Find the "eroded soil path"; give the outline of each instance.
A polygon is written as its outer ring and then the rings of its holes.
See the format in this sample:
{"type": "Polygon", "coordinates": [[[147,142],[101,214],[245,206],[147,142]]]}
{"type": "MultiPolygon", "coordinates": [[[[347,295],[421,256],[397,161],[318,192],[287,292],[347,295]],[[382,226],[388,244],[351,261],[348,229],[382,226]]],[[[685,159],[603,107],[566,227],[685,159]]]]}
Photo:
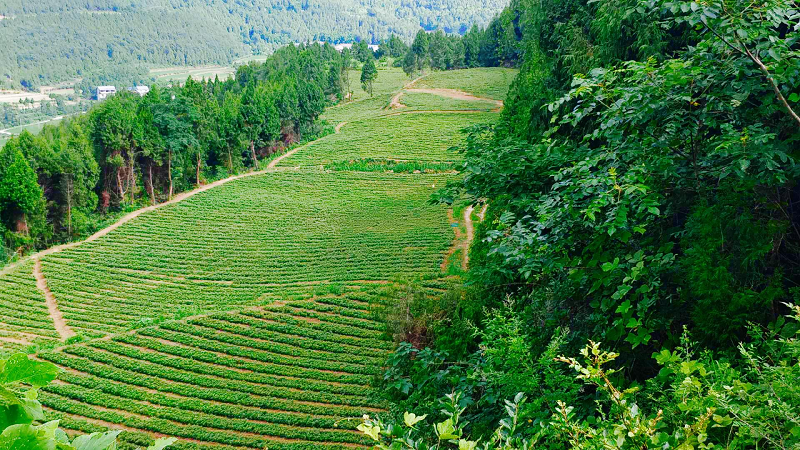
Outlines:
{"type": "Polygon", "coordinates": [[[401,91],[394,95],[391,100],[390,102],[389,109],[395,109],[404,108],[407,106],[400,102],[400,100],[404,94],[406,92],[402,90],[401,91]]]}
{"type": "Polygon", "coordinates": [[[466,238],[464,241],[462,249],[463,249],[463,261],[462,266],[464,270],[467,270],[469,261],[469,249],[472,242],[474,238],[474,228],[472,220],[472,214],[475,208],[471,205],[465,209],[464,214],[464,219],[466,230],[466,238]]]}
{"type": "Polygon", "coordinates": [[[410,88],[405,90],[410,93],[425,93],[458,100],[471,101],[482,101],[492,103],[499,107],[503,107],[504,105],[503,101],[483,97],[479,97],[466,92],[453,89],[439,88],[410,88]]]}
{"type": "Polygon", "coordinates": [[[59,309],[55,297],[50,290],[41,269],[41,261],[36,257],[33,272],[37,284],[37,288],[45,295],[46,302],[51,320],[62,341],[66,340],[76,335],[76,334],[66,323],[59,309]]]}

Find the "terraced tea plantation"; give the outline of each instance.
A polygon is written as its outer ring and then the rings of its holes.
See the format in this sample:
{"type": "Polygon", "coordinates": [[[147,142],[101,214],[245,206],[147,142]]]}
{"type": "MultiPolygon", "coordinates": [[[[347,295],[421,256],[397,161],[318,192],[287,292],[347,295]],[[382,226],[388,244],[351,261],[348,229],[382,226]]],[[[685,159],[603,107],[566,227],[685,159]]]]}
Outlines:
{"type": "Polygon", "coordinates": [[[449,175],[396,175],[377,173],[330,173],[283,171],[236,181],[172,206],[155,211],[144,220],[131,221],[105,238],[42,258],[42,270],[66,320],[75,330],[90,336],[120,332],[139,323],[258,303],[261,295],[280,291],[287,285],[331,281],[380,280],[431,272],[452,241],[444,207],[426,204],[436,184],[443,185],[449,175]]]}
{"type": "Polygon", "coordinates": [[[454,237],[463,235],[446,206],[429,204],[430,194],[454,178],[460,155],[448,149],[462,141],[461,128],[495,120],[498,102],[484,99],[464,99],[402,90],[409,79],[387,70],[376,98],[361,96],[354,102],[329,109],[325,119],[339,126],[337,132],[300,149],[264,172],[230,181],[180,201],[142,214],[91,240],[35,256],[0,271],[0,356],[24,350],[65,369],[57,381],[40,393],[48,418],[58,418],[69,434],[118,428],[123,449],[148,445],[157,436],[179,437],[175,448],[307,450],[361,448],[371,444],[353,428],[363,416],[386,408],[371,386],[393,344],[387,338],[379,311],[390,301],[398,280],[415,278],[434,296],[445,288],[447,256],[465,245],[454,237]],[[408,96],[401,108],[387,106],[400,95],[408,96]]]}
{"type": "Polygon", "coordinates": [[[41,353],[41,357],[68,369],[56,384],[49,386],[40,398],[53,416],[63,418],[63,425],[73,430],[92,431],[107,423],[118,424],[128,430],[121,438],[132,445],[148,440],[148,432],[180,437],[180,446],[191,447],[223,444],[239,447],[286,449],[337,448],[370,444],[352,428],[362,414],[381,410],[382,404],[371,393],[369,385],[391,345],[383,338],[381,322],[374,320],[374,306],[381,301],[382,284],[353,284],[283,289],[281,297],[267,296],[261,299],[265,306],[207,315],[175,321],[69,347],[60,352],[41,353]]]}

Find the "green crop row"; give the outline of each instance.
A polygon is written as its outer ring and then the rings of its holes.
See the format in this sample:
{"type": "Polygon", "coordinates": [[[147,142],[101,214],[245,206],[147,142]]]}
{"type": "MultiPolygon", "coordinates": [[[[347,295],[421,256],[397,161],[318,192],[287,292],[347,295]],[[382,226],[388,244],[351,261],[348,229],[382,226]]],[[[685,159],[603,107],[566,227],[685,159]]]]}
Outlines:
{"type": "MultiPolygon", "coordinates": [[[[114,396],[146,402],[150,404],[175,408],[187,411],[195,411],[225,417],[254,420],[296,426],[335,428],[342,416],[300,414],[291,412],[248,407],[192,398],[180,397],[134,387],[130,385],[92,377],[69,374],[63,374],[60,379],[73,385],[101,391],[114,396]]],[[[337,411],[332,408],[331,412],[337,411]]]]}
{"type": "Polygon", "coordinates": [[[320,306],[308,301],[301,301],[297,302],[289,302],[282,306],[269,308],[270,310],[278,313],[287,314],[294,317],[300,316],[325,322],[329,322],[379,332],[383,332],[386,327],[383,323],[368,318],[361,320],[351,315],[341,313],[341,309],[331,308],[325,310],[320,306]]]}
{"type": "Polygon", "coordinates": [[[301,338],[312,339],[316,341],[324,341],[344,344],[356,347],[363,347],[379,349],[388,349],[391,347],[390,343],[381,340],[376,337],[372,338],[366,338],[346,336],[329,331],[322,331],[309,327],[250,318],[242,314],[215,315],[214,318],[219,320],[264,330],[287,334],[301,338]]]}
{"type": "Polygon", "coordinates": [[[344,416],[361,416],[363,408],[340,405],[326,405],[308,404],[295,401],[272,397],[264,397],[234,390],[223,387],[204,387],[183,382],[170,380],[119,368],[58,352],[39,354],[42,358],[66,367],[89,374],[94,378],[109,380],[115,383],[128,384],[181,396],[231,404],[267,409],[271,409],[310,414],[323,415],[335,412],[344,416]]]}
{"type": "Polygon", "coordinates": [[[54,408],[66,401],[74,401],[87,405],[102,406],[102,412],[108,409],[114,410],[155,419],[164,419],[181,424],[198,426],[215,429],[246,433],[253,433],[281,438],[317,441],[328,441],[358,443],[368,443],[359,434],[347,429],[331,430],[318,427],[301,427],[250,420],[216,416],[199,412],[188,414],[180,409],[169,407],[158,407],[136,401],[115,396],[73,385],[60,385],[56,384],[49,387],[42,395],[42,401],[54,408]]]}
{"type": "MultiPolygon", "coordinates": [[[[252,394],[294,400],[329,403],[333,405],[368,406],[374,406],[374,403],[362,397],[354,397],[315,392],[299,391],[286,388],[274,387],[236,380],[216,377],[195,372],[188,372],[130,358],[92,348],[80,346],[65,347],[64,352],[116,367],[165,379],[206,387],[229,389],[252,394]]],[[[202,370],[201,363],[195,363],[192,368],[198,371],[202,370]]],[[[187,361],[187,367],[192,367],[191,361],[187,361]]]]}
{"type": "MultiPolygon", "coordinates": [[[[341,302],[335,306],[331,305],[333,299],[318,297],[312,301],[306,300],[301,300],[286,302],[285,306],[292,308],[296,311],[302,309],[309,311],[314,311],[326,314],[333,314],[340,318],[339,320],[346,320],[353,319],[367,321],[375,321],[376,317],[372,311],[359,308],[355,308],[351,301],[349,307],[342,304],[348,300],[340,298],[341,302]]],[[[384,327],[386,326],[377,322],[376,327],[384,327]]]]}
{"type": "MultiPolygon", "coordinates": [[[[268,447],[274,450],[282,441],[257,435],[234,433],[212,429],[203,426],[182,424],[165,419],[136,417],[109,410],[100,410],[79,402],[57,397],[48,393],[43,393],[40,399],[42,404],[59,411],[84,417],[119,424],[123,426],[172,436],[243,447],[260,448],[268,447]]],[[[325,443],[303,440],[297,440],[292,448],[299,450],[313,450],[327,447],[325,443]]]]}
{"type": "Polygon", "coordinates": [[[294,328],[298,327],[307,328],[332,334],[360,338],[374,339],[379,336],[381,331],[374,329],[377,324],[372,323],[373,327],[367,328],[360,326],[354,326],[350,323],[342,324],[330,321],[329,317],[325,315],[317,315],[318,322],[313,322],[300,319],[292,315],[273,309],[267,310],[245,310],[241,312],[242,315],[264,320],[268,324],[277,323],[283,323],[294,328]]]}
{"type": "MultiPolygon", "coordinates": [[[[202,367],[202,373],[270,385],[336,393],[347,395],[363,395],[365,386],[354,384],[332,385],[323,381],[338,382],[342,377],[337,374],[301,369],[292,367],[292,359],[288,358],[269,364],[245,361],[211,352],[197,349],[165,344],[155,340],[142,338],[131,335],[120,335],[113,338],[116,341],[163,353],[177,356],[183,359],[171,358],[167,362],[164,357],[150,358],[150,354],[140,355],[148,352],[125,351],[126,356],[137,357],[146,356],[142,359],[167,366],[195,371],[202,367]],[[194,362],[201,362],[213,364],[213,366],[200,366],[194,362]],[[248,372],[233,371],[222,367],[227,367],[248,372]],[[188,358],[191,364],[185,362],[188,358]]],[[[100,347],[119,354],[118,348],[100,347]]]]}
{"type": "MultiPolygon", "coordinates": [[[[298,358],[323,359],[329,361],[372,366],[381,364],[385,358],[373,358],[351,354],[314,351],[268,342],[210,332],[206,329],[177,323],[181,327],[197,332],[206,332],[208,339],[195,335],[173,332],[162,327],[145,328],[140,330],[139,334],[167,340],[173,342],[215,352],[262,362],[271,363],[278,361],[285,361],[276,359],[276,355],[286,355],[298,358]],[[221,342],[222,337],[228,339],[221,342]]],[[[347,382],[340,377],[339,382],[347,382]]],[[[173,324],[164,324],[170,326],[173,324]]]]}
{"type": "MultiPolygon", "coordinates": [[[[345,343],[329,341],[320,341],[313,339],[300,339],[292,335],[262,329],[246,327],[209,317],[191,320],[191,325],[206,329],[194,328],[182,324],[168,323],[162,324],[163,327],[171,330],[182,331],[193,334],[197,333],[202,336],[213,339],[218,330],[236,335],[231,338],[236,339],[240,336],[252,338],[270,342],[276,342],[310,350],[315,350],[339,353],[356,354],[378,358],[386,356],[386,351],[366,347],[362,348],[345,343]]],[[[219,339],[231,337],[220,334],[219,339]]],[[[235,339],[232,343],[236,343],[235,339]]]]}

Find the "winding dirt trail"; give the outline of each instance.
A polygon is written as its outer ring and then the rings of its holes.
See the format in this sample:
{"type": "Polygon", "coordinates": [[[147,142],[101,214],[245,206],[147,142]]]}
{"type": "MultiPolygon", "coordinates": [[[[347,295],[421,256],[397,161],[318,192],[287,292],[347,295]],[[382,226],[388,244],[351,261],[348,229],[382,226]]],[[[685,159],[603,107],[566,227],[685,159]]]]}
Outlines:
{"type": "MultiPolygon", "coordinates": [[[[500,100],[477,96],[470,93],[454,89],[440,88],[413,88],[412,86],[424,76],[422,76],[408,83],[398,92],[393,96],[387,109],[393,110],[397,109],[406,108],[405,104],[401,103],[402,96],[406,93],[419,93],[428,94],[453,99],[467,101],[480,101],[494,104],[495,108],[490,112],[500,112],[504,106],[504,102],[500,100]]],[[[453,111],[437,110],[427,112],[455,112],[453,111]]],[[[478,112],[475,110],[462,110],[465,112],[478,112]]]]}
{"type": "MultiPolygon", "coordinates": [[[[455,236],[453,245],[447,252],[443,261],[440,266],[443,271],[447,269],[450,257],[459,249],[462,251],[462,269],[467,271],[469,260],[469,250],[474,237],[474,225],[472,219],[472,214],[475,206],[471,205],[465,209],[463,217],[466,231],[464,239],[462,241],[462,232],[458,227],[454,227],[455,236]]],[[[453,210],[449,209],[447,214],[449,223],[455,223],[455,218],[453,215],[453,210]]]]}
{"type": "Polygon", "coordinates": [[[66,340],[71,337],[77,335],[66,323],[58,307],[56,299],[48,287],[44,276],[41,269],[41,261],[36,257],[33,272],[37,284],[37,288],[42,292],[45,297],[50,317],[53,322],[54,326],[62,341],[66,340]]]}
{"type": "Polygon", "coordinates": [[[472,242],[474,238],[474,228],[472,220],[472,215],[474,208],[471,204],[464,212],[464,219],[466,230],[466,238],[463,244],[463,261],[462,266],[465,271],[468,267],[469,257],[469,249],[472,242]]]}
{"type": "Polygon", "coordinates": [[[482,208],[480,212],[478,213],[478,217],[479,217],[481,222],[483,222],[485,220],[485,216],[488,208],[488,203],[485,203],[482,208]]]}
{"type": "Polygon", "coordinates": [[[390,102],[389,109],[395,109],[404,108],[407,106],[400,102],[400,100],[404,94],[405,92],[401,90],[401,91],[396,94],[391,100],[390,102]]]}
{"type": "Polygon", "coordinates": [[[410,88],[419,81],[424,78],[428,76],[430,74],[423,74],[407,83],[404,85],[403,89],[408,89],[410,88]]]}
{"type": "Polygon", "coordinates": [[[406,91],[410,93],[424,93],[458,100],[473,101],[482,101],[492,103],[499,107],[503,107],[504,105],[503,101],[483,97],[479,97],[466,92],[453,89],[439,88],[407,88],[406,91]]]}
{"type": "Polygon", "coordinates": [[[405,91],[409,89],[416,83],[420,80],[429,74],[424,74],[412,80],[407,83],[393,96],[387,109],[398,109],[407,107],[400,100],[405,93],[405,91]]]}

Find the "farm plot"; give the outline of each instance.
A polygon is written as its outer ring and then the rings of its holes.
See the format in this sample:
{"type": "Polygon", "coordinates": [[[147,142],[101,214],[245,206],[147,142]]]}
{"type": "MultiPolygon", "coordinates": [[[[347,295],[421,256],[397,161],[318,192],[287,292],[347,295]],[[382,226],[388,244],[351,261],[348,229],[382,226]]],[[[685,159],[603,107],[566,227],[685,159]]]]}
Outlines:
{"type": "Polygon", "coordinates": [[[149,73],[151,77],[155,78],[157,83],[165,84],[178,82],[182,83],[186,81],[188,77],[198,80],[207,79],[212,80],[217,76],[222,82],[234,76],[235,72],[235,68],[223,66],[212,65],[208,66],[188,67],[179,67],[151,69],[149,73]]]}
{"type": "Polygon", "coordinates": [[[493,121],[497,115],[489,113],[463,114],[413,113],[385,116],[348,124],[343,128],[341,133],[329,136],[308,146],[304,151],[282,160],[278,167],[314,166],[325,165],[335,162],[370,158],[422,161],[453,162],[460,160],[458,153],[449,151],[449,148],[463,141],[462,129],[471,125],[493,121]]]}
{"type": "Polygon", "coordinates": [[[445,174],[416,175],[340,172],[334,173],[282,171],[236,181],[197,195],[188,200],[146,214],[97,240],[42,258],[42,269],[67,324],[76,332],[89,336],[99,336],[158,321],[254,304],[260,296],[283,290],[293,285],[330,281],[385,280],[395,276],[413,276],[435,271],[452,239],[444,207],[426,203],[431,193],[453,176],[445,174]]]}
{"type": "Polygon", "coordinates": [[[370,442],[352,430],[361,415],[381,410],[384,406],[368,387],[392,345],[384,337],[382,322],[375,320],[374,308],[383,304],[388,283],[352,283],[300,287],[262,298],[264,306],[174,321],[68,347],[39,355],[67,369],[59,379],[39,396],[51,418],[61,418],[63,426],[76,431],[94,431],[99,425],[121,427],[123,447],[139,445],[153,435],[169,435],[181,438],[176,448],[201,448],[218,445],[286,450],[336,449],[367,446],[370,442]]]}
{"type": "Polygon", "coordinates": [[[464,100],[456,99],[425,93],[407,92],[400,98],[400,102],[409,110],[444,111],[481,111],[488,112],[499,108],[493,101],[473,100],[464,100]]]}
{"type": "Polygon", "coordinates": [[[499,100],[504,100],[510,85],[518,72],[516,69],[498,68],[474,68],[470,69],[447,71],[438,71],[429,74],[414,83],[413,88],[426,88],[435,89],[439,88],[454,89],[470,93],[480,97],[484,97],[499,100]]]}

